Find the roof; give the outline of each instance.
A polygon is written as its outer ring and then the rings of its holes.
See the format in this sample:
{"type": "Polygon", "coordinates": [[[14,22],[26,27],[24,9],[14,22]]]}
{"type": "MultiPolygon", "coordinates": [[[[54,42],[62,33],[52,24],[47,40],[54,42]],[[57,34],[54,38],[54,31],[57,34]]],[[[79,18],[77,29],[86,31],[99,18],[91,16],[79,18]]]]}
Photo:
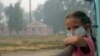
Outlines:
{"type": "Polygon", "coordinates": [[[43,22],[36,21],[26,26],[27,27],[34,27],[32,28],[37,27],[52,27],[43,23],[43,22]]]}

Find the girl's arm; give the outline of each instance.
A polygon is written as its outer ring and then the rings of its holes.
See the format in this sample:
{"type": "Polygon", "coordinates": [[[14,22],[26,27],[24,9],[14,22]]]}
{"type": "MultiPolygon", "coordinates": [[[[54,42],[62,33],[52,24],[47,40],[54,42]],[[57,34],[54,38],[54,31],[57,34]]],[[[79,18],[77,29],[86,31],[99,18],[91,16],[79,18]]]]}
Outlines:
{"type": "Polygon", "coordinates": [[[79,36],[71,36],[73,37],[69,37],[64,40],[64,43],[66,46],[72,44],[70,45],[74,45],[82,47],[86,47],[87,45],[87,44],[83,38],[79,36]]]}

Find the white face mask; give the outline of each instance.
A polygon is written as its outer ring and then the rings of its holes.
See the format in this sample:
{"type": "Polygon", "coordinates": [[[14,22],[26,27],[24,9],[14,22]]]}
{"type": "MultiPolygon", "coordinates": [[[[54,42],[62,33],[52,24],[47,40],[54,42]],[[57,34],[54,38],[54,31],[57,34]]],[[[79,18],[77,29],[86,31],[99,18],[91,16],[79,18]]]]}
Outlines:
{"type": "Polygon", "coordinates": [[[73,31],[67,31],[67,35],[68,37],[73,36],[78,36],[76,35],[81,36],[85,36],[87,33],[83,27],[80,27],[78,28],[73,31]]]}

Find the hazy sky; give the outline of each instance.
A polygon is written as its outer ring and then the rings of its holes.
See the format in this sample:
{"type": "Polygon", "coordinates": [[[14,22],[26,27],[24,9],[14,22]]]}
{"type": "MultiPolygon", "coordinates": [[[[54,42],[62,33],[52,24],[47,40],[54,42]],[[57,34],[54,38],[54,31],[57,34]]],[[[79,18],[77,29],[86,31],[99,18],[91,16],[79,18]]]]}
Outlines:
{"type": "MultiPolygon", "coordinates": [[[[32,10],[35,10],[39,4],[44,4],[46,0],[31,0],[32,2],[31,1],[32,6],[32,10]]],[[[21,2],[21,6],[24,10],[28,12],[29,10],[29,0],[22,0],[21,2]]],[[[19,0],[0,0],[0,3],[1,1],[4,5],[5,6],[10,6],[8,5],[13,4],[17,2],[19,0]]]]}

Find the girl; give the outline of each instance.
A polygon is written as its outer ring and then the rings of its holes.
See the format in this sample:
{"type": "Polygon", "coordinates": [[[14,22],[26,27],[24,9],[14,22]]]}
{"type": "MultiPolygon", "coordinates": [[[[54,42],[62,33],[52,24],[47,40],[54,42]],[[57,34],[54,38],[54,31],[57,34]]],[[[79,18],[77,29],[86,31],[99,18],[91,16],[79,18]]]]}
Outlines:
{"type": "Polygon", "coordinates": [[[74,12],[70,14],[66,17],[65,22],[67,29],[67,33],[68,39],[67,37],[64,41],[64,43],[66,47],[70,45],[74,47],[72,54],[72,56],[95,56],[95,42],[93,36],[91,27],[91,23],[90,19],[84,12],[80,11],[75,11],[77,12],[74,12]]]}

